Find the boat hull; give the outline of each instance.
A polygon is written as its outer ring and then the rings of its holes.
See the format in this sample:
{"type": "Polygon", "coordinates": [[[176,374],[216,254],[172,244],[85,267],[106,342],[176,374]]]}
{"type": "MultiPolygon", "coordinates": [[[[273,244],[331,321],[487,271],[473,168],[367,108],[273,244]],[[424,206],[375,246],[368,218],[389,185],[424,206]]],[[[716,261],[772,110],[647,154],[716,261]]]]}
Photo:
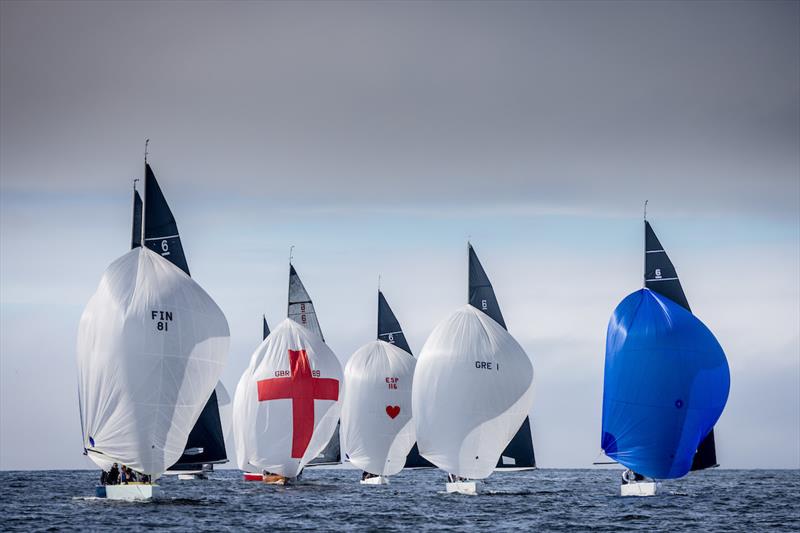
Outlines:
{"type": "Polygon", "coordinates": [[[186,473],[178,474],[178,480],[207,480],[208,476],[203,472],[194,472],[190,473],[186,473]]]}
{"type": "Polygon", "coordinates": [[[244,473],[243,476],[243,480],[246,481],[263,481],[263,476],[262,474],[254,473],[244,473]]]}
{"type": "Polygon", "coordinates": [[[96,486],[96,497],[112,500],[133,501],[140,501],[158,499],[162,497],[160,486],[151,484],[140,484],[117,485],[96,486]]]}
{"type": "Polygon", "coordinates": [[[457,482],[446,482],[446,493],[456,493],[468,495],[477,495],[480,491],[478,482],[474,481],[461,481],[457,482]]]}
{"type": "Polygon", "coordinates": [[[387,476],[376,476],[360,480],[360,484],[365,485],[389,485],[389,480],[387,476]]]}
{"type": "Polygon", "coordinates": [[[660,483],[643,481],[644,482],[634,482],[626,484],[622,484],[620,487],[620,493],[622,497],[633,496],[643,497],[648,496],[653,496],[657,494],[660,483]]]}

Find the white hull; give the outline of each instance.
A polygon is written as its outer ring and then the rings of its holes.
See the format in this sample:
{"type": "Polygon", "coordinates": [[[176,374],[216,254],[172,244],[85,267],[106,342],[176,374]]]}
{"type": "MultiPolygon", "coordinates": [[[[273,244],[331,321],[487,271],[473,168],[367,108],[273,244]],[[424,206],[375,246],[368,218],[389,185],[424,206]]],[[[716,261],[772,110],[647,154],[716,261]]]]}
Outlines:
{"type": "Polygon", "coordinates": [[[178,474],[178,480],[206,480],[208,479],[207,475],[203,472],[193,472],[191,473],[186,473],[178,474]]]}
{"type": "Polygon", "coordinates": [[[360,480],[360,484],[365,485],[388,485],[389,481],[388,477],[384,476],[375,476],[377,477],[372,477],[365,479],[360,480]]]}
{"type": "Polygon", "coordinates": [[[446,482],[446,493],[457,493],[469,495],[477,495],[479,492],[479,486],[478,482],[474,481],[461,481],[457,482],[446,482]]]}
{"type": "Polygon", "coordinates": [[[639,482],[633,482],[626,484],[622,484],[620,487],[620,492],[621,496],[653,496],[657,494],[660,484],[654,481],[650,482],[646,481],[641,481],[639,482]]]}
{"type": "Polygon", "coordinates": [[[125,485],[112,485],[100,486],[96,488],[96,493],[97,497],[113,500],[118,500],[129,501],[157,499],[161,498],[161,490],[159,485],[147,484],[129,484],[125,485]]]}

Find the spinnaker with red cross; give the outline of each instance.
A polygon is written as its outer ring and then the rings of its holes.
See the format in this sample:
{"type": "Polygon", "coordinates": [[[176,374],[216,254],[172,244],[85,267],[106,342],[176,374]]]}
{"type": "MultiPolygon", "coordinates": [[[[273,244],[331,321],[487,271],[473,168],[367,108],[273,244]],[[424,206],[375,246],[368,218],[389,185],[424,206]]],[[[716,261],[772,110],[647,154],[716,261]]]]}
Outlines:
{"type": "Polygon", "coordinates": [[[273,330],[256,350],[236,389],[233,410],[233,425],[239,467],[246,472],[263,472],[295,479],[307,464],[322,451],[335,431],[339,419],[342,388],[342,367],[337,357],[316,333],[290,319],[286,319],[273,330]]]}

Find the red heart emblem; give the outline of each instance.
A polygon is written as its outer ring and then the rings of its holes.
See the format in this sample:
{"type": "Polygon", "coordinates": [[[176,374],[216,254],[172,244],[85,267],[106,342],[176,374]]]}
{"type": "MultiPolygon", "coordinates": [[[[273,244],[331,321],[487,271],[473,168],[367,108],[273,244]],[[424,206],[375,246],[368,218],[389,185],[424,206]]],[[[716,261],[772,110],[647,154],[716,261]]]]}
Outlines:
{"type": "Polygon", "coordinates": [[[399,415],[400,411],[400,406],[387,406],[386,408],[386,412],[389,417],[393,419],[397,417],[399,415]]]}

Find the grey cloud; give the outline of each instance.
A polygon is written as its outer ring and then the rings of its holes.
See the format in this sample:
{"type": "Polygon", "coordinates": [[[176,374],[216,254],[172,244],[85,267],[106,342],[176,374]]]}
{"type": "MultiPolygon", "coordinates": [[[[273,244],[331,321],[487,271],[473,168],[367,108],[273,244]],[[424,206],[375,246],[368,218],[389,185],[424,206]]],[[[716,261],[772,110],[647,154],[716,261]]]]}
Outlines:
{"type": "Polygon", "coordinates": [[[2,8],[3,187],[14,189],[111,190],[140,172],[142,138],[152,136],[155,165],[180,184],[213,190],[222,182],[234,192],[270,201],[300,192],[307,201],[354,205],[385,199],[408,205],[540,204],[566,209],[618,209],[656,195],[678,210],[748,211],[795,215],[799,207],[800,71],[798,52],[800,6],[793,2],[617,3],[613,2],[523,3],[259,3],[231,5],[219,3],[5,3],[2,8]]]}

